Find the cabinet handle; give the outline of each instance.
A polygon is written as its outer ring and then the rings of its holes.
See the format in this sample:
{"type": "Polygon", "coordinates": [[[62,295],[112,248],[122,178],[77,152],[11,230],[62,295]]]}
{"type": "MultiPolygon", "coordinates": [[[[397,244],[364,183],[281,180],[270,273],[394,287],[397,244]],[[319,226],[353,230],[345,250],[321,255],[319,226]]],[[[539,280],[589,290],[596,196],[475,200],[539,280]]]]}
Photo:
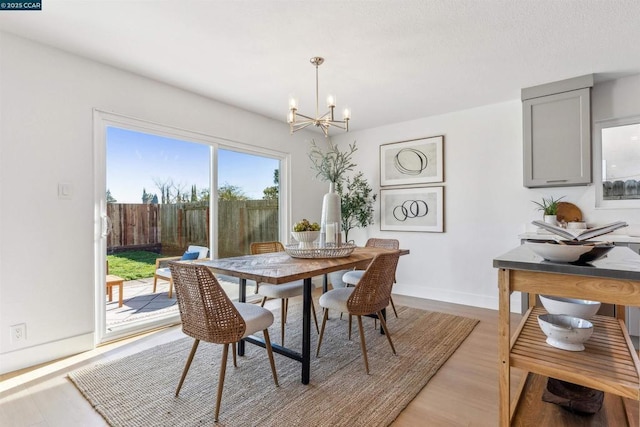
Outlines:
{"type": "Polygon", "coordinates": [[[562,182],[566,182],[569,180],[565,179],[560,179],[562,180],[548,180],[545,182],[549,183],[562,182]]]}

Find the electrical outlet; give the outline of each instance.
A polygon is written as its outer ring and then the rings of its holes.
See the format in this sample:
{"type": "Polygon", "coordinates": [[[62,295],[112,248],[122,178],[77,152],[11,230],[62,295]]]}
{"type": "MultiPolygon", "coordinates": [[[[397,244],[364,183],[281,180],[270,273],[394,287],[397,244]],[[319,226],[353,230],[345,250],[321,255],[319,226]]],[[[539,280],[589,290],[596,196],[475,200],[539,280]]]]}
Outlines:
{"type": "Polygon", "coordinates": [[[10,326],[10,343],[18,343],[26,341],[26,326],[25,322],[20,324],[10,326]]]}

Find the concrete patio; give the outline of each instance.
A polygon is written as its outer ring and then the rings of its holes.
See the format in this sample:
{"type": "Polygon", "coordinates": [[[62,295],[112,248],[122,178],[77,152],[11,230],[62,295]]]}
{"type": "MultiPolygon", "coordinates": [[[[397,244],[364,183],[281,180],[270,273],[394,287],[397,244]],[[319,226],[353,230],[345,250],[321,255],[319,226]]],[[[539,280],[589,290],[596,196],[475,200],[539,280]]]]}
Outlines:
{"type": "MultiPolygon", "coordinates": [[[[123,287],[123,306],[118,308],[119,290],[117,286],[113,287],[113,301],[106,301],[106,327],[108,331],[115,326],[167,315],[177,313],[178,309],[176,297],[174,291],[172,297],[168,299],[169,281],[158,280],[156,293],[153,293],[153,277],[141,279],[125,281],[123,287]]],[[[232,300],[237,300],[239,292],[238,279],[225,276],[217,276],[219,282],[232,300]]],[[[248,280],[247,287],[247,299],[257,298],[254,293],[255,283],[248,280]]]]}

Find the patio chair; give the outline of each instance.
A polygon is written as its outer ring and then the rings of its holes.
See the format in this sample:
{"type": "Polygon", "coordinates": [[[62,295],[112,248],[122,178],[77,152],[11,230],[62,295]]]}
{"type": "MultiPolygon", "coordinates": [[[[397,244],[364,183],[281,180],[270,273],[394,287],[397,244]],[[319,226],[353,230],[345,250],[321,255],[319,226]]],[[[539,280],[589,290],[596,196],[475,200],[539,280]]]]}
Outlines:
{"type": "MultiPolygon", "coordinates": [[[[371,238],[366,241],[365,247],[375,247],[395,250],[399,250],[399,241],[396,239],[391,239],[371,238]]],[[[364,273],[365,270],[354,270],[348,272],[343,275],[342,280],[348,285],[356,286],[359,281],[364,273]]],[[[389,300],[396,318],[398,317],[398,315],[392,297],[390,296],[389,300]]],[[[394,269],[394,278],[393,283],[397,282],[396,281],[394,269]]]]}
{"type": "Polygon", "coordinates": [[[356,286],[334,289],[323,294],[319,301],[324,310],[322,324],[318,341],[316,357],[318,357],[327,320],[329,309],[346,312],[357,317],[359,329],[361,347],[366,373],[369,374],[369,369],[364,332],[362,322],[362,316],[375,314],[380,321],[387,339],[394,354],[396,353],[386,322],[381,311],[388,306],[395,272],[399,257],[399,250],[393,253],[385,253],[377,255],[371,263],[356,286]]]}
{"type": "Polygon", "coordinates": [[[173,283],[171,271],[168,265],[169,261],[182,260],[191,260],[208,258],[207,257],[209,250],[207,247],[202,246],[190,245],[185,253],[181,256],[157,258],[154,275],[153,290],[154,294],[156,291],[158,278],[169,282],[168,298],[172,298],[173,288],[173,283]]]}
{"type": "Polygon", "coordinates": [[[273,324],[274,318],[270,311],[254,304],[240,303],[233,303],[226,294],[211,271],[205,266],[194,264],[170,262],[170,268],[176,288],[176,293],[182,324],[182,332],[195,339],[175,393],[177,397],[183,384],[200,341],[204,341],[216,344],[223,344],[223,348],[218,385],[214,422],[218,422],[229,348],[229,343],[233,344],[232,348],[234,367],[237,367],[235,345],[241,339],[262,330],[275,385],[279,386],[268,329],[273,324]]]}
{"type": "MultiPolygon", "coordinates": [[[[285,329],[288,307],[288,299],[292,297],[298,296],[303,294],[304,283],[301,279],[296,281],[278,285],[268,284],[256,284],[256,293],[262,296],[261,306],[263,307],[268,298],[281,299],[281,345],[284,346],[285,336],[285,329]]],[[[259,254],[285,251],[283,245],[277,241],[270,241],[268,242],[255,242],[251,243],[250,248],[251,254],[259,254]]],[[[311,304],[311,308],[317,332],[319,332],[317,317],[312,299],[311,304]]]]}

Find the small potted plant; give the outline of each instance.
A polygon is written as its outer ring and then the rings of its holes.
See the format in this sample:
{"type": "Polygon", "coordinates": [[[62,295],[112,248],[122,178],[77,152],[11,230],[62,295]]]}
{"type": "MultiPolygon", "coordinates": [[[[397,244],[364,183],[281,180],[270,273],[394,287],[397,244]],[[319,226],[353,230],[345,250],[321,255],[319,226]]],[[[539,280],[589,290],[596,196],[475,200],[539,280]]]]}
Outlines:
{"type": "Polygon", "coordinates": [[[541,202],[531,201],[538,206],[537,210],[543,211],[544,221],[553,225],[557,225],[557,221],[558,203],[565,197],[563,196],[555,200],[552,196],[547,199],[543,197],[541,202]]]}
{"type": "Polygon", "coordinates": [[[306,219],[301,220],[303,221],[298,222],[294,225],[293,230],[291,234],[294,239],[299,242],[299,248],[304,249],[313,247],[313,242],[319,238],[320,232],[320,225],[316,222],[311,223],[306,219]]]}

